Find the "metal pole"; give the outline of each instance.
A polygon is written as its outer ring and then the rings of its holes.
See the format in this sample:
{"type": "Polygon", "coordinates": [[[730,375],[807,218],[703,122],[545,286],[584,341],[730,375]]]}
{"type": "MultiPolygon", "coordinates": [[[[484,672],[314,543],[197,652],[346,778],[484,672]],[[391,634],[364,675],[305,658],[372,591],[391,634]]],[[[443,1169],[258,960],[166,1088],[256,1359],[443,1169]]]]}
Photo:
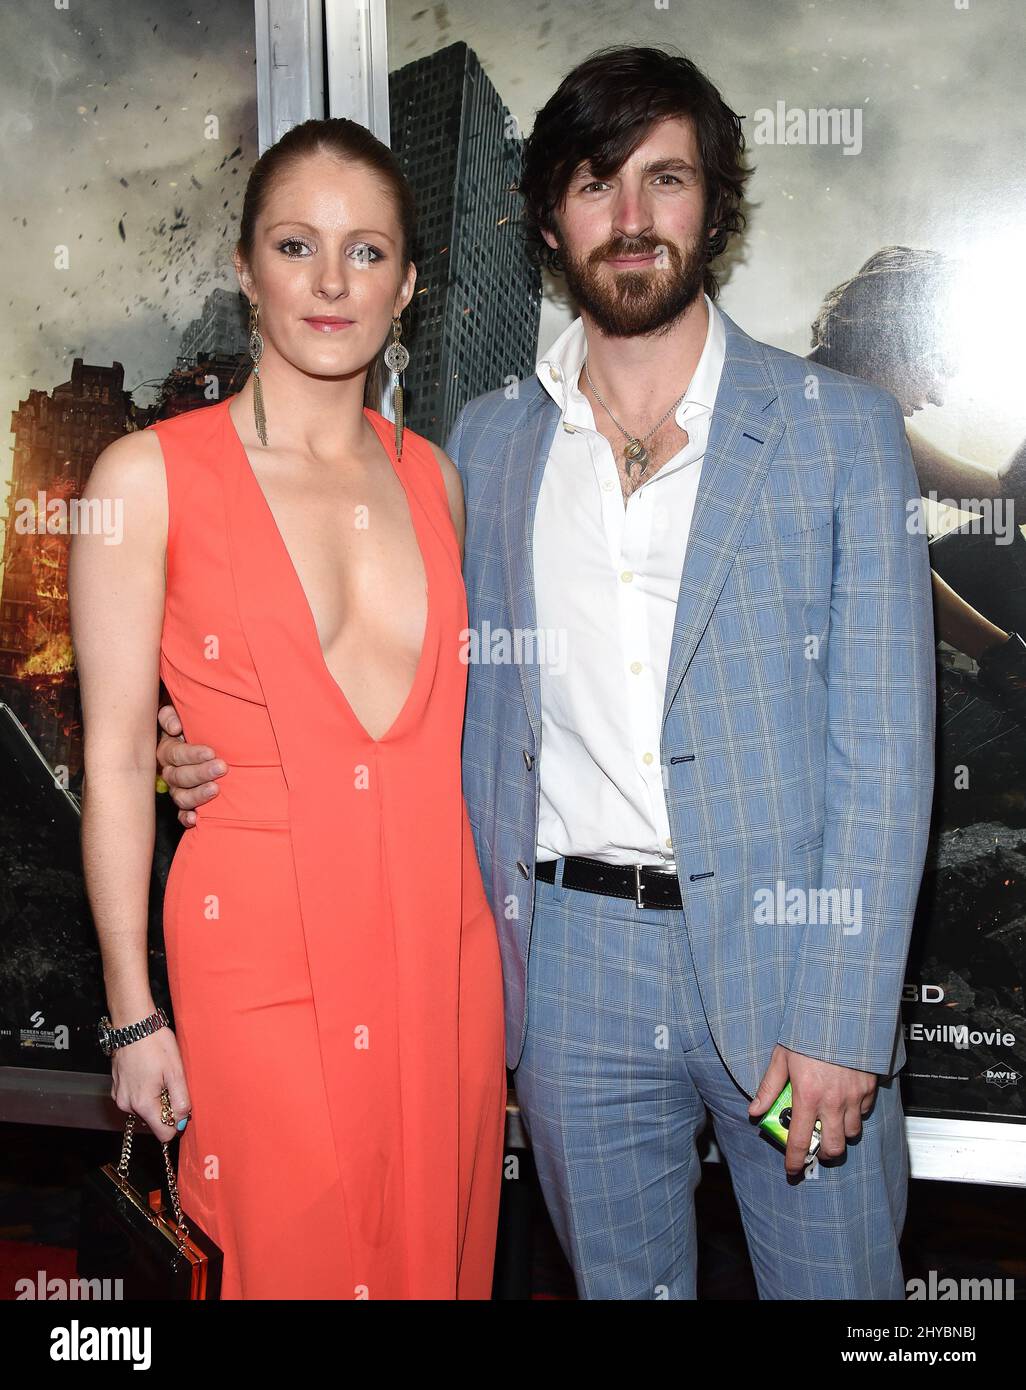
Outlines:
{"type": "Polygon", "coordinates": [[[324,36],[323,0],[255,0],[255,26],[257,57],[258,142],[260,155],[293,126],[311,118],[322,118],[325,114],[324,36]]]}

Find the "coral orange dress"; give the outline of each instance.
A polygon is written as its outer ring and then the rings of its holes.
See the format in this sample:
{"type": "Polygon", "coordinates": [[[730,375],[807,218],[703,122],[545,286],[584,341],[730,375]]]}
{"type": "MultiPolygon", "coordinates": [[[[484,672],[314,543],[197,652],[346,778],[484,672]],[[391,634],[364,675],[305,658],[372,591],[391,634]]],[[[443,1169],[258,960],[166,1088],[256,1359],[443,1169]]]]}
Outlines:
{"type": "Polygon", "coordinates": [[[391,423],[365,409],[405,492],[428,580],[428,611],[422,651],[409,697],[384,737],[370,738],[327,668],[309,602],[224,401],[152,425],[163,448],[169,503],[167,584],[159,669],[190,742],[208,744],[229,765],[219,791],[181,838],[165,887],[164,931],[175,1028],[192,1101],[192,1118],[180,1141],[179,1184],[183,1208],[224,1250],[223,1299],[485,1299],[490,1296],[500,1187],[506,1093],[500,956],[461,789],[460,748],[467,672],[459,650],[468,608],[441,469],[424,439],[408,430],[397,460],[391,423]]]}

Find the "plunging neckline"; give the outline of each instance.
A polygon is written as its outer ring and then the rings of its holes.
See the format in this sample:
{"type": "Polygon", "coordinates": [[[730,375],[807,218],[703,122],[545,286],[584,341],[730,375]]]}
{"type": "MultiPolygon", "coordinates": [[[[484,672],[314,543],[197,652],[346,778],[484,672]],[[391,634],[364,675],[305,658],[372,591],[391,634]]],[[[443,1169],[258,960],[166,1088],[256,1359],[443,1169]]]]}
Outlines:
{"type": "Polygon", "coordinates": [[[421,681],[427,658],[434,611],[428,556],[417,511],[407,485],[405,474],[389,437],[388,424],[381,416],[382,429],[374,412],[369,407],[363,406],[364,417],[370,422],[405,496],[411,524],[424,572],[426,591],[426,614],[420,650],[411,686],[397,714],[383,734],[376,738],[372,736],[356,713],[342,686],[328,667],[312,608],[296,567],[263,488],[256,474],[228,406],[235,396],[228,396],[224,402],[224,417],[244,465],[245,474],[255,489],[278,542],[282,556],[294,582],[319,659],[317,667],[336,695],[343,709],[364,738],[371,744],[383,744],[391,737],[410,708],[421,681]]]}

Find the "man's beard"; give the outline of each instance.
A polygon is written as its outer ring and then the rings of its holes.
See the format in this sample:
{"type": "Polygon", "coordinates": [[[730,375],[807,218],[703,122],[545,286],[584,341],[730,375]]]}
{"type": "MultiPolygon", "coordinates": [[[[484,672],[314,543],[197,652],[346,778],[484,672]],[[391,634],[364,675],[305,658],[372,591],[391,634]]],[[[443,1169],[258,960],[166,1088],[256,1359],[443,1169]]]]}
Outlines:
{"type": "Polygon", "coordinates": [[[559,256],[565,272],[568,287],[578,307],[586,312],[606,335],[617,337],[632,337],[656,332],[674,322],[702,291],[706,264],[703,241],[697,236],[682,249],[672,242],[661,242],[651,237],[632,239],[616,237],[581,258],[573,256],[557,231],[559,256]],[[666,263],[635,270],[615,270],[602,264],[608,257],[647,254],[661,250],[666,263]]]}

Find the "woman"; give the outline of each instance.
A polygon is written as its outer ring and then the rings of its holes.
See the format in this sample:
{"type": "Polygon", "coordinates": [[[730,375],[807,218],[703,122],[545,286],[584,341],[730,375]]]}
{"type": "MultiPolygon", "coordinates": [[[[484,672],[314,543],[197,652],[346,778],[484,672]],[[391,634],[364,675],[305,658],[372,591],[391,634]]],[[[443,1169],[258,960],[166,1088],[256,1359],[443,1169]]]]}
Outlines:
{"type": "Polygon", "coordinates": [[[500,959],[461,792],[460,746],[467,671],[458,654],[468,615],[461,571],[463,504],[458,472],[443,452],[407,428],[397,451],[394,426],[364,402],[368,372],[414,292],[412,195],[389,150],[354,122],[324,119],[295,126],[255,164],[248,182],[234,261],[263,349],[241,393],[119,439],[99,456],[85,495],[124,506],[124,544],[76,536],[72,558],[72,632],[81,684],[85,734],[83,852],[114,1029],[153,1014],[145,947],[146,890],[153,844],[153,727],[160,673],[191,740],[215,745],[229,767],[217,799],[200,807],[179,846],[167,881],[163,922],[175,1023],[113,1051],[113,1094],[120,1108],[141,1115],[161,1141],[179,1131],[160,1121],[160,1088],[167,1085],[182,1134],[178,1179],[184,1211],[225,1250],[223,1298],[489,1298],[496,1229],[505,1103],[500,959]]]}
{"type": "MultiPolygon", "coordinates": [[[[956,266],[938,251],[892,245],[873,253],[853,276],[828,292],[812,325],[813,348],[806,359],[882,385],[896,396],[908,421],[928,403],[941,405],[947,381],[957,369],[956,332],[951,322],[949,302],[956,266]]],[[[1026,723],[1026,652],[1011,631],[1026,628],[1026,564],[1023,539],[1016,529],[1011,544],[1001,544],[971,521],[931,542],[932,580],[937,637],[978,662],[983,683],[1022,723],[1026,723]],[[997,567],[1004,573],[1000,583],[993,580],[997,567]]],[[[960,499],[1003,499],[1016,504],[1022,502],[1026,444],[997,471],[940,449],[910,423],[906,432],[922,492],[960,499]]]]}

